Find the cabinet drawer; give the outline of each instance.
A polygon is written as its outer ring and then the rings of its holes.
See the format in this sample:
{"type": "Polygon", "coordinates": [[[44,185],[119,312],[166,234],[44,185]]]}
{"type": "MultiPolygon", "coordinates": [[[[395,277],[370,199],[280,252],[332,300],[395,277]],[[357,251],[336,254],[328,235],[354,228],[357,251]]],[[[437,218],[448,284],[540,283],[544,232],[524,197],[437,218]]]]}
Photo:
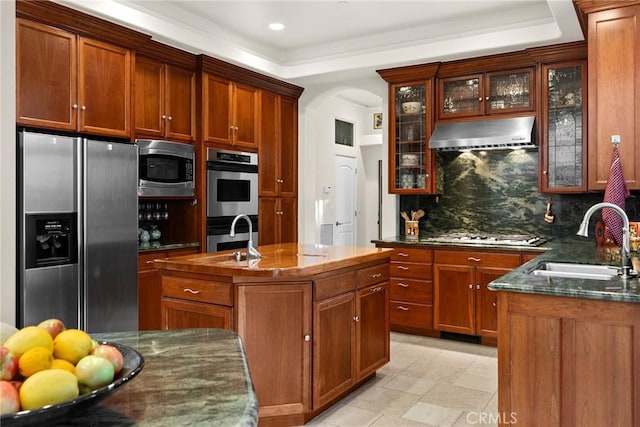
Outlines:
{"type": "Polygon", "coordinates": [[[228,283],[212,282],[192,279],[168,277],[162,276],[162,295],[165,297],[171,297],[207,303],[211,303],[232,306],[233,300],[232,285],[228,283]]]}
{"type": "Polygon", "coordinates": [[[395,300],[426,304],[431,304],[432,300],[433,290],[431,281],[427,281],[408,279],[390,278],[390,299],[395,300]]]}
{"type": "Polygon", "coordinates": [[[168,257],[167,252],[163,251],[157,251],[159,252],[139,253],[138,256],[138,271],[150,270],[154,268],[153,261],[155,259],[159,259],[168,257]]]}
{"type": "Polygon", "coordinates": [[[350,291],[355,290],[356,276],[356,272],[354,271],[316,280],[314,284],[314,301],[318,301],[350,291]]]}
{"type": "Polygon", "coordinates": [[[469,265],[476,266],[510,267],[514,268],[520,266],[520,254],[491,252],[467,251],[441,251],[437,250],[434,255],[434,263],[439,264],[469,265]]]}
{"type": "Polygon", "coordinates": [[[429,249],[413,248],[394,248],[394,249],[390,257],[391,261],[403,262],[426,263],[431,263],[433,258],[433,250],[429,249]]]}
{"type": "Polygon", "coordinates": [[[357,288],[360,288],[377,283],[389,280],[389,265],[385,263],[385,264],[376,265],[371,267],[361,269],[357,271],[357,288]]]}
{"type": "Polygon", "coordinates": [[[417,304],[398,301],[390,301],[390,323],[393,325],[406,326],[427,329],[433,329],[433,313],[432,306],[428,305],[417,304]]]}
{"type": "Polygon", "coordinates": [[[422,264],[405,263],[392,262],[390,265],[390,277],[409,278],[414,278],[422,280],[431,280],[433,276],[433,268],[431,264],[426,265],[422,264]]]}

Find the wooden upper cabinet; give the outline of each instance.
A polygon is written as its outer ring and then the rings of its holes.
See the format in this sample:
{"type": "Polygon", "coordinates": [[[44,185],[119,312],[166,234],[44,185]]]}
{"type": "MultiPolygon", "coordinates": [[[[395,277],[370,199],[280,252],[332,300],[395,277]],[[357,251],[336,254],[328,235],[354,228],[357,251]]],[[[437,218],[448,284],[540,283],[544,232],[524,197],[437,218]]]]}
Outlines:
{"type": "Polygon", "coordinates": [[[131,55],[129,50],[110,44],[84,37],[49,26],[18,18],[16,22],[17,110],[17,124],[53,129],[84,132],[115,137],[130,137],[131,67],[131,55]]]}
{"type": "Polygon", "coordinates": [[[534,67],[525,67],[527,68],[490,72],[439,79],[437,120],[450,119],[497,114],[505,114],[535,111],[535,82],[534,67]]]}
{"type": "Polygon", "coordinates": [[[16,80],[17,122],[20,124],[64,130],[77,130],[77,35],[48,26],[17,18],[16,23],[16,80]]]}
{"type": "Polygon", "coordinates": [[[631,6],[588,14],[588,190],[602,190],[606,188],[612,157],[612,135],[619,135],[621,140],[619,148],[623,173],[629,189],[640,189],[640,148],[637,143],[640,133],[640,108],[637,104],[640,100],[640,6],[631,6]]]}
{"type": "Polygon", "coordinates": [[[259,192],[261,196],[297,197],[297,101],[289,98],[280,96],[263,90],[261,98],[261,127],[259,153],[259,192]]]}
{"type": "Polygon", "coordinates": [[[195,120],[196,114],[195,75],[193,71],[177,67],[144,57],[138,55],[136,59],[135,74],[135,132],[137,137],[150,137],[191,142],[195,141],[195,120]]]}
{"type": "Polygon", "coordinates": [[[204,142],[251,148],[257,148],[259,139],[259,127],[260,90],[251,86],[233,82],[227,79],[210,74],[204,73],[202,80],[203,128],[203,134],[204,142]]]}

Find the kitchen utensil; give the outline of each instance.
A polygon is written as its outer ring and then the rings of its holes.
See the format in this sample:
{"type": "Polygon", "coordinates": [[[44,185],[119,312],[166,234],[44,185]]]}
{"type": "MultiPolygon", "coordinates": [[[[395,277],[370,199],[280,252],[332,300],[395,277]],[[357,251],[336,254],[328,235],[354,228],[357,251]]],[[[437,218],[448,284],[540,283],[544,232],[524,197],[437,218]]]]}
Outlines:
{"type": "Polygon", "coordinates": [[[552,204],[551,196],[549,196],[547,200],[547,205],[544,217],[545,222],[550,223],[550,224],[554,222],[555,218],[555,217],[552,212],[551,208],[552,204]]]}
{"type": "Polygon", "coordinates": [[[421,218],[424,217],[425,213],[422,209],[417,210],[415,213],[414,219],[417,221],[421,218]]]}
{"type": "Polygon", "coordinates": [[[416,220],[415,215],[416,215],[416,211],[412,210],[411,211],[411,220],[414,221],[416,220]]]}
{"type": "Polygon", "coordinates": [[[411,221],[411,220],[407,214],[407,213],[403,211],[403,212],[400,213],[402,217],[405,221],[411,221]]]}

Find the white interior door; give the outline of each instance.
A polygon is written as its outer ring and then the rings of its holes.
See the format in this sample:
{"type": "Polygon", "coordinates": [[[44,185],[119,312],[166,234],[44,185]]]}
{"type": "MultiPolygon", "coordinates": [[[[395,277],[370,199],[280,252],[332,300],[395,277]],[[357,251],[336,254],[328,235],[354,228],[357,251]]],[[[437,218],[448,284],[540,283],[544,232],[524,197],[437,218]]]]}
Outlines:
{"type": "Polygon", "coordinates": [[[335,199],[336,213],[335,232],[334,246],[355,246],[356,238],[356,227],[355,223],[356,219],[356,158],[341,156],[336,156],[335,187],[335,199]]]}

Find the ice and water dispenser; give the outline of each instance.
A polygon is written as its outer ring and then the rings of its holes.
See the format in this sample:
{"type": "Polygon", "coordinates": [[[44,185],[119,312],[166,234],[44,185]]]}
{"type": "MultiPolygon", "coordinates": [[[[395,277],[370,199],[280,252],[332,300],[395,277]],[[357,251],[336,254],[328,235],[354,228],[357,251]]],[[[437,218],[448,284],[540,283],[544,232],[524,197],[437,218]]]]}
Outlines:
{"type": "Polygon", "coordinates": [[[78,240],[76,227],[77,221],[77,213],[68,213],[25,214],[25,243],[26,257],[25,261],[27,269],[77,263],[77,244],[78,240]]]}

